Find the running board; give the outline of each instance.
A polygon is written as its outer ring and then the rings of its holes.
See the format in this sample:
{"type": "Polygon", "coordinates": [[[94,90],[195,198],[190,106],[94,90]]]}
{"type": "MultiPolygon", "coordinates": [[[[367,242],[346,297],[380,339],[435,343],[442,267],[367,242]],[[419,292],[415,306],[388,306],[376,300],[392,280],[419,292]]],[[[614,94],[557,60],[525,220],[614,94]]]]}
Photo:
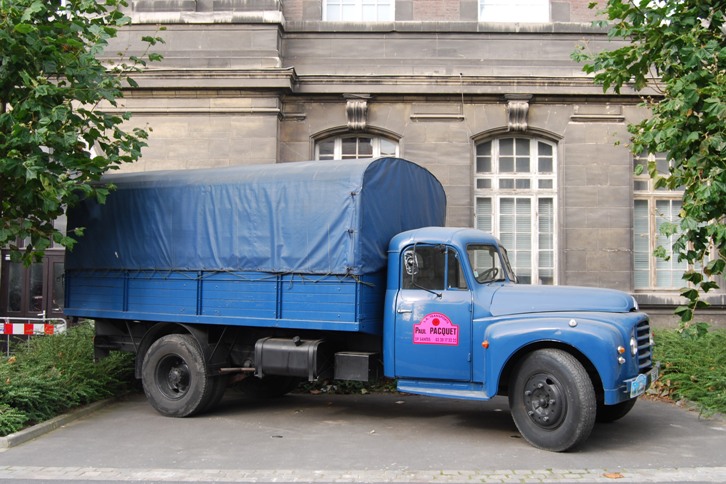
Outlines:
{"type": "Polygon", "coordinates": [[[487,395],[482,384],[474,383],[458,383],[399,379],[397,386],[398,392],[417,394],[438,397],[468,400],[476,400],[483,401],[490,400],[491,396],[487,395]]]}

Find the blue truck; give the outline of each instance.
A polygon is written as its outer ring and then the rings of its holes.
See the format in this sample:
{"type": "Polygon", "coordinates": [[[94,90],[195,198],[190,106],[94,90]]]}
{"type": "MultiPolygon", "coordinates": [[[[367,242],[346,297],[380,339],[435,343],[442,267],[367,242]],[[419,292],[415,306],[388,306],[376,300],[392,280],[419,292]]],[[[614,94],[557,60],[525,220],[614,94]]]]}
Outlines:
{"type": "Polygon", "coordinates": [[[68,212],[69,228],[84,227],[85,233],[66,257],[66,316],[95,320],[95,350],[97,359],[117,350],[136,353],[136,374],[152,407],[165,416],[186,417],[212,410],[230,384],[255,397],[281,396],[301,382],[329,379],[369,381],[382,376],[395,379],[401,392],[462,399],[487,400],[497,395],[508,396],[513,420],[524,438],[538,448],[562,452],[585,442],[597,421],[613,421],[625,415],[657,376],[649,321],[631,295],[613,290],[571,287],[547,287],[518,284],[504,248],[494,236],[476,229],[445,227],[446,197],[441,183],[425,168],[397,157],[368,160],[316,161],[214,169],[118,174],[104,179],[116,187],[103,205],[89,199],[68,212]]]}

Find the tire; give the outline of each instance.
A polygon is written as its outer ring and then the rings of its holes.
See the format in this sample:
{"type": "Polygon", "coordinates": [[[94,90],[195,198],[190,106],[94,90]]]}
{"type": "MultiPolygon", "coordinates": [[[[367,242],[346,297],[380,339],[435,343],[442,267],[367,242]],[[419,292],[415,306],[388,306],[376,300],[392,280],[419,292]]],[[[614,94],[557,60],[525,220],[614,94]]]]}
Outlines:
{"type": "Polygon", "coordinates": [[[535,447],[550,451],[561,452],[569,450],[583,443],[589,436],[594,426],[596,414],[596,397],[592,383],[584,367],[571,355],[558,349],[543,349],[529,354],[518,366],[512,376],[509,389],[509,402],[513,419],[522,436],[535,447]]]}
{"type": "Polygon", "coordinates": [[[212,379],[213,388],[210,394],[208,402],[200,412],[205,412],[212,411],[219,403],[222,399],[224,395],[227,388],[229,378],[226,376],[217,376],[212,379]]]}
{"type": "Polygon", "coordinates": [[[234,389],[242,393],[247,397],[263,399],[280,397],[288,393],[297,387],[300,381],[298,378],[285,376],[268,376],[261,379],[256,377],[249,377],[241,381],[234,386],[234,389]]]}
{"type": "Polygon", "coordinates": [[[142,384],[148,401],[162,415],[173,417],[187,417],[192,416],[206,409],[215,392],[215,385],[212,378],[207,374],[205,359],[202,351],[192,336],[184,334],[170,334],[160,338],[151,345],[144,358],[142,366],[142,384]]]}
{"type": "Polygon", "coordinates": [[[627,400],[614,405],[608,405],[598,404],[597,411],[596,422],[605,423],[613,422],[623,417],[630,412],[630,411],[634,406],[638,398],[632,398],[634,399],[627,400]]]}

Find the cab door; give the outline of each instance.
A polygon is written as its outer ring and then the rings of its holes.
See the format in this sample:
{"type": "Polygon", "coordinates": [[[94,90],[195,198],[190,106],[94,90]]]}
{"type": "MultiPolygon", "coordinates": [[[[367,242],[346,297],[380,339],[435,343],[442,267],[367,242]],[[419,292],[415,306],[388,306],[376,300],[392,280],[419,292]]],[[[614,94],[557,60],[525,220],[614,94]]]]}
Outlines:
{"type": "Polygon", "coordinates": [[[452,247],[441,245],[426,245],[418,244],[403,252],[401,289],[396,300],[395,329],[395,376],[403,378],[432,379],[471,381],[472,293],[468,286],[457,251],[452,247]]]}

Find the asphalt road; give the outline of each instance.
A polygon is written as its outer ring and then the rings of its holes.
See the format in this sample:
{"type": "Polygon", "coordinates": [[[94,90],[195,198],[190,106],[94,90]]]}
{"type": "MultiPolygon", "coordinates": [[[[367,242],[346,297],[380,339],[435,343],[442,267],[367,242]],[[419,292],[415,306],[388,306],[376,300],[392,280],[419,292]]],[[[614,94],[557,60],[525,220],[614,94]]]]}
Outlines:
{"type": "Polygon", "coordinates": [[[597,424],[588,442],[576,452],[552,453],[535,449],[518,436],[504,399],[487,402],[459,401],[398,394],[341,395],[291,394],[279,399],[262,401],[246,400],[231,392],[214,413],[187,419],[176,419],[159,416],[141,395],[133,395],[21,445],[0,451],[0,481],[25,482],[76,482],[83,481],[130,482],[566,482],[726,482],[726,421],[700,418],[697,413],[671,404],[641,399],[629,415],[612,424],[597,424]]]}

